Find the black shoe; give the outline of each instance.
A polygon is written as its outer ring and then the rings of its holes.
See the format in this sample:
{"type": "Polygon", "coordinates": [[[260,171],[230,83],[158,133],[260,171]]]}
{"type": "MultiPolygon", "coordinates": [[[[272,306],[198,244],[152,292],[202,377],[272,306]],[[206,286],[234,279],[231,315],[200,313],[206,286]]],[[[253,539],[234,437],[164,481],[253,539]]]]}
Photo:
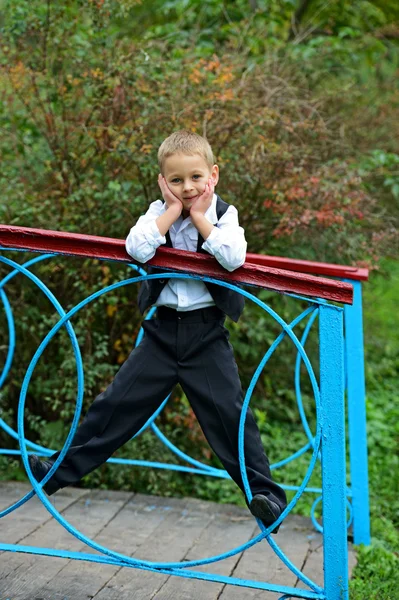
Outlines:
{"type": "MultiPolygon", "coordinates": [[[[252,515],[260,519],[267,528],[268,528],[275,522],[282,512],[279,506],[275,502],[271,500],[266,496],[262,494],[256,494],[252,499],[249,506],[250,511],[252,515]]],[[[280,526],[279,524],[271,533],[276,535],[280,526]]]]}
{"type": "MultiPolygon", "coordinates": [[[[53,463],[45,460],[41,461],[37,455],[33,454],[28,456],[28,461],[34,477],[38,482],[42,481],[51,468],[53,463]]],[[[44,491],[50,495],[59,489],[55,481],[53,476],[43,487],[44,491]]]]}

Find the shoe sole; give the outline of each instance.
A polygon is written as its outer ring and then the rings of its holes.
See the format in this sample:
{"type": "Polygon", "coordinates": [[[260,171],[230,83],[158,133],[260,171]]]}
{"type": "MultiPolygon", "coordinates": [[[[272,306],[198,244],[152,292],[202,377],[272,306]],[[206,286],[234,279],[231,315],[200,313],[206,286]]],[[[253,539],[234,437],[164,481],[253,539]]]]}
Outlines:
{"type": "MultiPolygon", "coordinates": [[[[270,507],[267,501],[254,497],[250,504],[250,510],[253,515],[261,520],[267,528],[268,528],[279,518],[275,516],[270,507]]],[[[271,533],[273,534],[277,534],[280,527],[280,523],[271,533]]]]}

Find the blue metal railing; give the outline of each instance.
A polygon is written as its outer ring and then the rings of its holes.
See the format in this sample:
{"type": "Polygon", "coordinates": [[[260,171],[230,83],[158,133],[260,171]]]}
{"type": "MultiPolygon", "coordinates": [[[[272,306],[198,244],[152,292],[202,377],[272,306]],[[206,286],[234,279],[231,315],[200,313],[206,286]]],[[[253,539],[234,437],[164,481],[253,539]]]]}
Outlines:
{"type": "MultiPolygon", "coordinates": [[[[37,257],[22,265],[0,254],[0,262],[13,269],[0,283],[0,292],[4,307],[9,331],[9,341],[5,365],[0,381],[2,386],[11,367],[15,344],[15,331],[12,313],[4,288],[19,272],[25,275],[47,296],[60,317],[39,346],[27,370],[22,386],[18,411],[18,432],[13,431],[2,419],[0,425],[10,436],[19,441],[20,450],[0,450],[4,454],[20,454],[33,489],[25,496],[0,513],[0,518],[17,509],[36,493],[50,513],[72,534],[102,555],[76,553],[46,548],[36,548],[0,543],[0,550],[38,553],[141,568],[166,573],[252,587],[282,593],[283,597],[326,598],[333,600],[348,598],[347,537],[346,506],[348,497],[352,496],[354,523],[358,521],[358,514],[368,522],[368,508],[360,500],[361,491],[368,482],[356,472],[356,444],[350,438],[351,456],[352,491],[346,488],[345,475],[344,344],[346,351],[348,390],[359,380],[359,355],[354,359],[357,372],[348,356],[352,357],[354,341],[348,342],[349,335],[358,340],[359,321],[354,327],[351,312],[323,301],[306,299],[310,305],[290,323],[286,323],[276,312],[249,292],[228,283],[200,276],[200,280],[212,282],[237,291],[266,311],[279,325],[282,331],[262,358],[252,378],[244,400],[239,430],[239,460],[247,501],[252,500],[246,473],[244,449],[244,424],[252,393],[260,374],[283,339],[288,338],[295,346],[297,353],[295,375],[298,409],[308,442],[296,452],[271,466],[275,470],[309,451],[311,455],[308,468],[301,484],[297,486],[281,486],[296,492],[276,524],[280,523],[293,508],[302,494],[308,492],[323,494],[316,499],[311,511],[311,516],[318,530],[323,531],[325,580],[323,589],[305,575],[288,558],[270,536],[270,531],[259,521],[260,533],[254,539],[223,554],[185,563],[160,563],[135,559],[113,551],[96,543],[70,525],[51,504],[41,488],[55,471],[67,452],[77,428],[82,407],[84,384],[83,367],[79,348],[71,321],[78,311],[99,297],[123,286],[155,278],[188,278],[186,274],[174,273],[147,276],[144,271],[135,265],[129,265],[138,272],[138,276],[115,283],[91,295],[66,313],[47,286],[28,269],[36,263],[54,256],[50,254],[37,257]],[[39,483],[33,478],[27,458],[30,451],[47,457],[55,451],[26,440],[24,433],[24,407],[29,384],[38,360],[53,337],[64,325],[70,338],[76,362],[78,388],[75,412],[66,441],[57,460],[43,481],[39,483]],[[189,570],[194,567],[218,561],[239,553],[265,538],[284,563],[310,589],[302,590],[267,583],[246,581],[231,577],[225,577],[189,570]],[[300,369],[302,362],[307,370],[314,395],[316,414],[316,429],[314,435],[310,430],[303,407],[300,388],[300,369]],[[319,320],[320,385],[317,381],[304,347],[310,330],[317,316],[319,320]],[[310,488],[308,484],[316,463],[321,457],[322,488],[310,488]],[[315,520],[315,509],[322,498],[323,504],[323,529],[315,520]],[[294,333],[296,325],[309,318],[301,340],[294,333]],[[346,325],[346,338],[344,342],[343,329],[344,314],[346,325]]],[[[168,448],[191,466],[135,460],[110,458],[109,462],[171,469],[216,477],[230,478],[223,469],[217,469],[192,458],[180,450],[167,439],[154,422],[168,401],[167,397],[160,407],[136,435],[149,427],[168,448]]],[[[350,433],[358,440],[363,434],[358,422],[355,403],[349,400],[349,424],[356,422],[350,433]]],[[[359,528],[357,534],[367,536],[367,527],[359,528]]],[[[358,316],[358,303],[352,308],[358,316]]],[[[141,341],[141,330],[136,343],[141,341]]],[[[362,397],[357,393],[359,404],[362,397]]],[[[151,318],[153,310],[146,317],[151,318]]]]}

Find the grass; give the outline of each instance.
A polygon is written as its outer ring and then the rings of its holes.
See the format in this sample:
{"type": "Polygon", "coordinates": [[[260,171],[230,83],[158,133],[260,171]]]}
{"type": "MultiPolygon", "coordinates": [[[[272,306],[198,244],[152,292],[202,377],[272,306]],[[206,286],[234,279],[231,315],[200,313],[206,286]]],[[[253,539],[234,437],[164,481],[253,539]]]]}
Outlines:
{"type": "Polygon", "coordinates": [[[350,600],[397,600],[399,596],[399,485],[399,405],[398,401],[399,391],[399,329],[397,325],[397,299],[399,295],[399,266],[397,262],[387,260],[382,265],[382,274],[372,274],[370,282],[365,285],[364,304],[367,404],[369,467],[372,541],[369,547],[358,546],[358,563],[354,571],[350,587],[350,600]]]}

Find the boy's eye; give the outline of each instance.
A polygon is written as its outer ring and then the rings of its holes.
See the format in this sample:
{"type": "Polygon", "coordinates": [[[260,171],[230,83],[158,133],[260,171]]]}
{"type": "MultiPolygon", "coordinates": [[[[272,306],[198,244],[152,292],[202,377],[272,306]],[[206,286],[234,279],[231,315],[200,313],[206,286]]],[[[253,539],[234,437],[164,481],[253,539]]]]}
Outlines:
{"type": "MultiPolygon", "coordinates": [[[[180,180],[180,178],[174,178],[172,181],[172,183],[178,183],[180,180]]],[[[201,178],[201,175],[196,174],[192,176],[194,177],[192,178],[201,178]]]]}

